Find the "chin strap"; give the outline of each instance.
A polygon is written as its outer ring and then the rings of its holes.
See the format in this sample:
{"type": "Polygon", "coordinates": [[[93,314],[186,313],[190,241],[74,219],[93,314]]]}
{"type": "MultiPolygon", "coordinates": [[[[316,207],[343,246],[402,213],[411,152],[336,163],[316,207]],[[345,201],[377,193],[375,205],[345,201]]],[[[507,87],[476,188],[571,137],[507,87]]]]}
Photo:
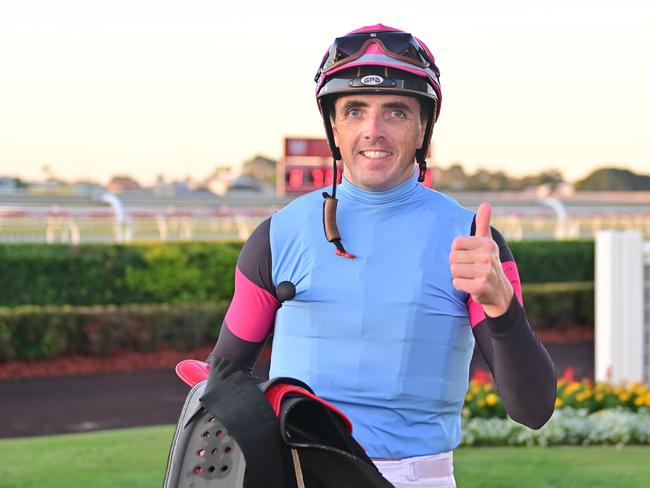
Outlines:
{"type": "Polygon", "coordinates": [[[426,161],[423,159],[418,161],[419,172],[418,181],[420,183],[424,182],[427,169],[427,165],[426,161]]]}
{"type": "Polygon", "coordinates": [[[327,240],[335,245],[336,249],[335,251],[337,255],[350,259],[354,259],[356,256],[347,252],[344,247],[341,241],[341,237],[336,224],[336,212],[338,201],[336,198],[336,189],[338,176],[336,159],[333,159],[333,172],[332,195],[331,195],[326,192],[321,193],[324,198],[323,207],[323,223],[325,235],[327,240]]]}

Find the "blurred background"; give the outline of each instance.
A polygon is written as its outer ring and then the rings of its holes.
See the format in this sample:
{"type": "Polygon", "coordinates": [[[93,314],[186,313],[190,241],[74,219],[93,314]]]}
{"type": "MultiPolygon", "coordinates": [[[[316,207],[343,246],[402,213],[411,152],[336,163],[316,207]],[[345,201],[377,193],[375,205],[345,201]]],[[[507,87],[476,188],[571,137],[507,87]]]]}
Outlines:
{"type": "MultiPolygon", "coordinates": [[[[115,464],[83,457],[97,438],[80,437],[69,455],[53,436],[54,450],[19,440],[0,440],[0,486],[158,486],[163,473],[165,452],[187,390],[173,375],[173,365],[186,357],[204,359],[212,348],[233,291],[234,266],[242,243],[262,220],[301,194],[331,184],[334,176],[315,99],[313,76],[332,39],[361,26],[382,23],[413,33],[429,45],[441,70],[442,111],[433,136],[426,186],[450,195],[471,210],[485,200],[493,204],[493,223],[506,237],[519,264],[529,322],[550,353],[559,373],[557,412],[551,433],[514,433],[509,423],[500,433],[472,422],[507,419],[482,358],[475,353],[464,417],[465,445],[506,444],[647,444],[650,440],[650,183],[650,147],[647,116],[650,111],[650,3],[640,0],[551,0],[541,3],[475,0],[411,2],[236,2],[149,0],[26,0],[0,3],[0,438],[12,438],[163,424],[162,428],[118,432],[96,452],[117,451],[115,464]],[[48,455],[43,473],[60,473],[60,478],[40,479],[31,467],[34,447],[48,455]],[[107,466],[100,476],[92,469],[98,463],[107,466]]],[[[507,471],[526,464],[530,454],[505,465],[488,452],[485,464],[467,450],[459,452],[459,481],[472,480],[472,468],[491,486],[520,486],[510,480],[550,478],[545,486],[646,486],[648,464],[605,450],[606,461],[580,451],[573,466],[563,453],[533,474],[507,471]],[[595,466],[615,463],[608,479],[595,466]],[[495,464],[494,485],[483,473],[495,464]],[[572,480],[557,485],[558,472],[572,480]]],[[[257,371],[263,375],[270,349],[262,354],[257,371]]]]}
{"type": "Polygon", "coordinates": [[[324,137],[314,97],[313,74],[332,39],[357,27],[381,22],[415,33],[429,44],[442,71],[443,102],[429,160],[432,170],[427,185],[448,192],[469,208],[488,198],[498,210],[496,223],[509,239],[590,237],[599,229],[612,226],[649,232],[650,146],[645,136],[650,100],[650,64],[645,61],[650,40],[650,7],[643,1],[551,1],[531,6],[508,0],[493,1],[423,2],[396,9],[393,2],[379,1],[372,4],[284,2],[278,5],[258,1],[223,5],[201,0],[186,3],[148,0],[104,2],[27,0],[0,5],[0,240],[6,242],[74,242],[191,239],[245,238],[260,219],[296,195],[331,182],[327,150],[303,141],[324,137]]]}

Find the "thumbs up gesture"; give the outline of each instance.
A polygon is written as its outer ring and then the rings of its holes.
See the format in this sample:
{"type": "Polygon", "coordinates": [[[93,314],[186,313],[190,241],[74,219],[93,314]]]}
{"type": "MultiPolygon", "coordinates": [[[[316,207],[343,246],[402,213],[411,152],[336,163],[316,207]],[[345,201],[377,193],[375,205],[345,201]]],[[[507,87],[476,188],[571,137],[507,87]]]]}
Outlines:
{"type": "Polygon", "coordinates": [[[491,204],[483,202],[478,208],[475,221],[475,236],[458,237],[453,241],[450,256],[450,267],[454,287],[469,294],[475,302],[482,304],[486,314],[491,317],[498,317],[507,311],[514,293],[512,286],[505,275],[499,257],[499,250],[497,244],[492,238],[490,225],[491,213],[491,204]]]}

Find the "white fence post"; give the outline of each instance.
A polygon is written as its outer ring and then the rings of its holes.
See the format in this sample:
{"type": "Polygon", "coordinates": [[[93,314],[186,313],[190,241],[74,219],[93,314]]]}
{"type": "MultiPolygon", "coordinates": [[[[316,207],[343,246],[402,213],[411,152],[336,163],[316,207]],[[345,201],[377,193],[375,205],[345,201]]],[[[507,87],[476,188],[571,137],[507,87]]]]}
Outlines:
{"type": "Polygon", "coordinates": [[[645,363],[644,284],[644,259],[642,235],[639,231],[599,231],[596,236],[596,261],[595,265],[596,285],[595,366],[595,376],[597,381],[620,382],[644,382],[645,363]]]}
{"type": "Polygon", "coordinates": [[[643,245],[643,277],[644,285],[645,305],[643,313],[644,317],[645,337],[645,366],[644,381],[646,385],[650,385],[650,241],[646,241],[643,245]]]}
{"type": "Polygon", "coordinates": [[[116,195],[109,193],[101,194],[100,201],[101,201],[109,204],[113,210],[115,217],[114,230],[115,242],[120,243],[131,240],[130,232],[125,228],[126,214],[122,202],[116,195]]]}
{"type": "Polygon", "coordinates": [[[566,208],[562,202],[559,199],[550,197],[540,199],[540,202],[546,206],[552,208],[556,216],[556,220],[554,234],[555,239],[566,239],[567,221],[567,213],[566,208]]]}

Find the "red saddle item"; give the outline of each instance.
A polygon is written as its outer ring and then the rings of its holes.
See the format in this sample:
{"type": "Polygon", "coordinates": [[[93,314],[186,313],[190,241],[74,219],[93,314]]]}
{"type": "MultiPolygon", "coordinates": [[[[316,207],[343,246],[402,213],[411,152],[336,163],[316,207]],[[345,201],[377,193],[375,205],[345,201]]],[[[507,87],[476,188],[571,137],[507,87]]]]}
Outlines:
{"type": "Polygon", "coordinates": [[[175,371],[178,377],[187,385],[191,388],[203,380],[207,380],[210,367],[207,362],[191,359],[180,361],[176,366],[175,371]]]}
{"type": "MultiPolygon", "coordinates": [[[[352,423],[343,412],[328,402],[320,398],[304,388],[288,383],[282,382],[273,383],[263,391],[276,416],[279,416],[282,400],[288,394],[295,393],[299,395],[308,397],[320,403],[340,417],[342,418],[348,431],[352,433],[352,423]]],[[[208,378],[210,367],[209,363],[202,361],[191,359],[181,361],[177,364],[175,370],[178,377],[186,384],[191,387],[208,378]]]]}

